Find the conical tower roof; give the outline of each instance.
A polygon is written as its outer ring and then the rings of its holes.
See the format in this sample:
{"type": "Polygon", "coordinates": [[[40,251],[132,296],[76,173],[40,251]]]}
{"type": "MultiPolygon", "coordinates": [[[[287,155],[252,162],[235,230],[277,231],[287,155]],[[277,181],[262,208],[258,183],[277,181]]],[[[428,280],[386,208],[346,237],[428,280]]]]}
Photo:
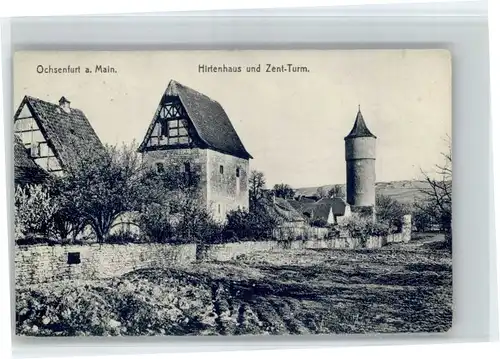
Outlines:
{"type": "Polygon", "coordinates": [[[371,137],[376,138],[376,136],[371,133],[367,126],[365,122],[362,114],[360,110],[360,108],[358,108],[358,110],[355,122],[353,127],[349,134],[344,138],[346,139],[350,138],[365,137],[371,137]]]}

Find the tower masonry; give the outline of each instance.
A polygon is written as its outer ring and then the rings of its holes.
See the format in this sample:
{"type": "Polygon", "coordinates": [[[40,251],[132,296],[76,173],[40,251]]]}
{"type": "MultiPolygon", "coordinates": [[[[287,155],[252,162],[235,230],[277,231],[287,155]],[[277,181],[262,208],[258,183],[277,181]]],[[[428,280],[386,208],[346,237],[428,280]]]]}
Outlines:
{"type": "Polygon", "coordinates": [[[362,212],[374,216],[375,200],[375,189],[376,173],[375,169],[376,149],[376,136],[371,133],[366,124],[359,108],[354,125],[349,134],[344,138],[345,142],[346,178],[346,187],[347,203],[350,205],[353,212],[362,212]]]}

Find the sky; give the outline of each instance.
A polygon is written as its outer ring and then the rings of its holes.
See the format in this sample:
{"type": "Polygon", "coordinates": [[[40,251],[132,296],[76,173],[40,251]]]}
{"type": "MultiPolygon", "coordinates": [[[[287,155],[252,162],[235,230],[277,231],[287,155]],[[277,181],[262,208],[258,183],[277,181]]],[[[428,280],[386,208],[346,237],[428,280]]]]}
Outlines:
{"type": "Polygon", "coordinates": [[[253,157],[249,167],[264,172],[269,186],[278,183],[287,183],[294,187],[318,186],[345,182],[344,138],[352,128],[359,106],[369,129],[377,136],[376,181],[414,180],[422,178],[421,170],[431,173],[442,160],[442,153],[448,150],[447,136],[451,136],[451,57],[446,50],[315,50],[253,51],[179,51],[143,52],[17,52],[14,59],[14,112],[26,94],[54,103],[63,95],[71,101],[71,106],[83,110],[102,142],[110,144],[141,142],[157,108],[162,95],[171,79],[197,90],[218,101],[224,108],[244,145],[253,157]],[[242,71],[229,73],[199,72],[199,65],[216,66],[241,66],[242,71]],[[266,72],[267,64],[277,66],[292,64],[308,70],[299,72],[266,72]],[[43,73],[49,67],[80,67],[80,73],[43,73]],[[112,66],[116,72],[96,73],[96,65],[112,66]],[[246,67],[261,64],[261,72],[246,72],[246,67]],[[84,73],[87,66],[93,73],[84,73]]]}

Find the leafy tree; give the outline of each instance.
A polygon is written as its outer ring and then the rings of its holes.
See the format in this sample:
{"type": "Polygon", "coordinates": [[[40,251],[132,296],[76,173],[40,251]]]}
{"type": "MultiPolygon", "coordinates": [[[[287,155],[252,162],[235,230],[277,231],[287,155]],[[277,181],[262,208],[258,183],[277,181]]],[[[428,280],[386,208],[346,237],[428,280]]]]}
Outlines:
{"type": "Polygon", "coordinates": [[[251,238],[258,239],[264,239],[268,238],[272,235],[272,231],[276,228],[276,222],[272,217],[265,209],[261,203],[259,203],[254,210],[249,212],[242,210],[238,210],[230,211],[227,215],[227,220],[225,228],[226,231],[234,232],[239,239],[251,238]]]}
{"type": "Polygon", "coordinates": [[[249,198],[250,210],[255,209],[259,201],[263,198],[266,184],[264,173],[256,170],[252,170],[249,177],[249,198]]]}
{"type": "Polygon", "coordinates": [[[323,186],[318,188],[317,187],[316,196],[321,199],[322,198],[326,198],[328,196],[328,192],[323,186]]]}
{"type": "Polygon", "coordinates": [[[377,221],[384,223],[392,228],[395,227],[398,232],[402,229],[404,215],[410,213],[410,209],[398,201],[393,199],[387,195],[377,194],[376,199],[376,211],[377,221]]]}
{"type": "Polygon", "coordinates": [[[273,188],[274,194],[278,197],[280,197],[284,199],[293,199],[295,195],[295,191],[292,187],[287,184],[275,184],[273,188]]]}
{"type": "Polygon", "coordinates": [[[58,204],[50,194],[47,188],[41,185],[29,185],[25,187],[17,187],[15,193],[15,229],[16,239],[20,239],[27,236],[48,236],[52,233],[53,227],[53,218],[59,209],[58,204]]]}
{"type": "Polygon", "coordinates": [[[328,197],[332,198],[337,197],[344,198],[345,196],[344,190],[342,185],[338,184],[335,184],[328,192],[328,197]]]}
{"type": "Polygon", "coordinates": [[[417,232],[424,232],[434,230],[436,227],[441,228],[441,226],[438,220],[439,216],[437,212],[437,208],[431,203],[427,202],[416,202],[414,206],[414,210],[412,214],[413,223],[415,227],[417,232]]]}
{"type": "Polygon", "coordinates": [[[172,241],[194,241],[200,243],[214,241],[221,232],[220,227],[213,219],[211,215],[205,207],[200,206],[199,198],[200,194],[199,187],[200,175],[194,171],[189,173],[169,168],[160,173],[150,170],[144,170],[143,181],[143,190],[144,194],[139,217],[139,225],[150,240],[161,242],[172,241]]]}
{"type": "Polygon", "coordinates": [[[66,174],[61,181],[60,197],[67,211],[72,214],[78,214],[84,221],[89,223],[94,231],[99,242],[104,242],[109,233],[113,222],[122,214],[139,209],[144,195],[142,164],[133,144],[120,148],[113,146],[106,146],[104,150],[92,148],[83,148],[82,152],[73,165],[67,168],[66,174]]]}

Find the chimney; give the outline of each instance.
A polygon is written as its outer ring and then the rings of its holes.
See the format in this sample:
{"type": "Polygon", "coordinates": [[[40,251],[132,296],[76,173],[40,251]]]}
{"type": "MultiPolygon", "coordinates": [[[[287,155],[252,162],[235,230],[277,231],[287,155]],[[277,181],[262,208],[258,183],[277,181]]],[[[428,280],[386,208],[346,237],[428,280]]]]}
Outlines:
{"type": "Polygon", "coordinates": [[[70,105],[70,101],[63,96],[62,96],[59,101],[59,105],[63,111],[67,112],[65,113],[70,113],[71,111],[70,105]]]}

